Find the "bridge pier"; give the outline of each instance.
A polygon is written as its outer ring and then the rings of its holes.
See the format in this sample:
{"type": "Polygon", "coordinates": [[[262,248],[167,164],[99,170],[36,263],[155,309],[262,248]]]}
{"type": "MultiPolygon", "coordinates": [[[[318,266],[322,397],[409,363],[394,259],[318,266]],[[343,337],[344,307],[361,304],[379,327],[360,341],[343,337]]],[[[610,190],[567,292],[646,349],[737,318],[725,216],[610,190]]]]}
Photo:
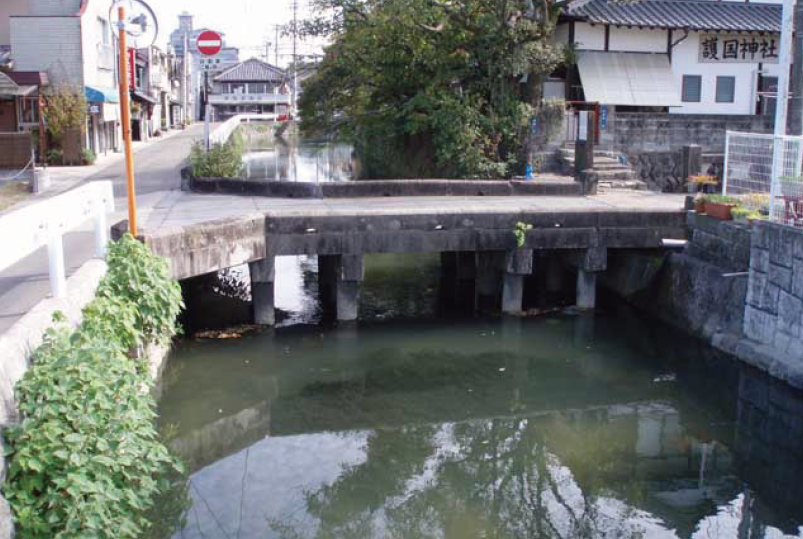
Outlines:
{"type": "Polygon", "coordinates": [[[520,313],[523,309],[524,280],[526,276],[531,274],[533,270],[533,253],[532,249],[517,249],[515,250],[506,252],[505,267],[505,271],[503,281],[502,304],[502,312],[505,314],[513,314],[520,313]]]}
{"type": "Polygon", "coordinates": [[[249,267],[254,323],[260,325],[267,325],[271,326],[275,324],[274,291],[275,267],[275,257],[269,257],[253,262],[249,263],[249,267]]]}
{"type": "Polygon", "coordinates": [[[587,249],[580,254],[577,261],[578,263],[576,305],[579,310],[593,310],[596,306],[596,295],[597,277],[598,273],[607,270],[607,251],[606,247],[596,246],[587,249]]]}
{"type": "Polygon", "coordinates": [[[353,321],[357,319],[358,315],[360,287],[364,274],[363,255],[318,255],[319,291],[322,307],[326,310],[333,310],[337,321],[353,321]]]}

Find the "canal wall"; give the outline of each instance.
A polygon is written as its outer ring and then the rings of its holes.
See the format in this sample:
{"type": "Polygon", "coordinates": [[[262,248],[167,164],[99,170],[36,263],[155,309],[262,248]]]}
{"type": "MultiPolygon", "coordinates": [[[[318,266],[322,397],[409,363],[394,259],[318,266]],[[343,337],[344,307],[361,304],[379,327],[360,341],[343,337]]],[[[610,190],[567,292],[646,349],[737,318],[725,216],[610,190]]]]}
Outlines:
{"type": "Polygon", "coordinates": [[[652,315],[798,388],[803,389],[803,240],[803,231],[763,221],[755,223],[752,227],[688,212],[689,243],[683,252],[660,256],[635,251],[618,253],[610,258],[608,271],[601,279],[602,284],[652,315]]]}

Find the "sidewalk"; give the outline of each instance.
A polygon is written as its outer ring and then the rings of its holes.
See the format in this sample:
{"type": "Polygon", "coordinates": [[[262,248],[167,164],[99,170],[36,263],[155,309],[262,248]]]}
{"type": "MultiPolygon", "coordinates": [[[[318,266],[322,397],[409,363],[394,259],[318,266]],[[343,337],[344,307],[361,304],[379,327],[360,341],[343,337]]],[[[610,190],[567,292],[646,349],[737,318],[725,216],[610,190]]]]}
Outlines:
{"type": "MultiPolygon", "coordinates": [[[[137,188],[137,199],[141,222],[146,222],[150,212],[165,196],[180,188],[180,170],[189,153],[192,142],[203,135],[203,124],[197,124],[187,129],[174,132],[169,136],[155,139],[147,143],[135,143],[135,173],[137,188]]],[[[0,273],[0,335],[50,293],[46,248],[41,248],[0,273]]],[[[91,166],[79,167],[53,167],[50,171],[54,174],[52,187],[42,194],[32,196],[5,211],[11,212],[26,206],[63,193],[84,182],[104,180],[113,181],[116,211],[107,218],[110,225],[126,217],[127,212],[125,166],[123,154],[110,154],[91,166]]],[[[93,224],[89,222],[63,236],[66,274],[68,278],[94,256],[93,224]]],[[[6,234],[13,234],[14,230],[0,230],[0,246],[6,234]]]]}

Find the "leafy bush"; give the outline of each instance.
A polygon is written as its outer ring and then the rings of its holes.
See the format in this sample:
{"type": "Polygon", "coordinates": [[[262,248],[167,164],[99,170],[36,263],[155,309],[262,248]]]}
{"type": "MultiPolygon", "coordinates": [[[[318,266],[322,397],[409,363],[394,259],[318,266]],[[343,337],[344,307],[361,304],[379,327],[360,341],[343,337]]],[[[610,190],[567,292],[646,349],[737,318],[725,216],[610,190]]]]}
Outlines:
{"type": "Polygon", "coordinates": [[[99,286],[97,297],[84,310],[84,321],[74,333],[62,326],[48,331],[43,345],[33,354],[33,363],[16,387],[22,423],[5,432],[10,447],[8,477],[3,490],[14,511],[18,535],[23,539],[64,538],[68,537],[139,538],[150,525],[145,515],[158,495],[170,486],[176,473],[183,474],[182,465],[172,457],[160,441],[154,424],[155,402],[148,389],[153,385],[145,363],[128,355],[133,346],[171,335],[176,328],[174,320],[182,304],[177,285],[170,280],[164,261],[155,257],[129,235],[109,248],[109,270],[99,286]]]}
{"type": "Polygon", "coordinates": [[[243,152],[244,145],[242,135],[238,128],[224,144],[215,144],[207,152],[203,142],[198,142],[193,145],[190,157],[191,171],[193,176],[201,178],[239,178],[241,173],[243,152]]]}
{"type": "Polygon", "coordinates": [[[82,160],[84,165],[91,165],[96,161],[96,157],[94,153],[91,149],[85,148],[82,151],[82,160]]]}
{"type": "Polygon", "coordinates": [[[63,150],[54,148],[49,150],[46,152],[47,162],[50,164],[61,164],[63,157],[63,150]]]}
{"type": "Polygon", "coordinates": [[[707,202],[717,203],[722,204],[728,204],[737,205],[742,201],[738,198],[729,196],[713,194],[704,195],[703,199],[707,202]]]}

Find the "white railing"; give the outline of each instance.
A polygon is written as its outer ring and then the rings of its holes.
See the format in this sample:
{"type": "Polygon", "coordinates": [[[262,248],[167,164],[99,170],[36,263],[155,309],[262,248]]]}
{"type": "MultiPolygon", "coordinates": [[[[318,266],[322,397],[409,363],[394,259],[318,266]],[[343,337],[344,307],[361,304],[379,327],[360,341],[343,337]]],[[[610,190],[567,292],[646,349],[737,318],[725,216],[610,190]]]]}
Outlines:
{"type": "Polygon", "coordinates": [[[275,114],[242,114],[233,117],[206,134],[207,148],[215,144],[224,144],[238,127],[243,123],[249,123],[253,121],[275,121],[279,116],[275,114]]]}
{"type": "Polygon", "coordinates": [[[50,198],[38,203],[28,205],[0,217],[0,271],[4,270],[44,246],[48,247],[49,275],[52,296],[61,298],[66,292],[66,280],[62,236],[93,218],[95,223],[95,252],[98,257],[104,257],[108,240],[107,213],[114,211],[114,201],[112,184],[109,180],[90,183],[61,195],[50,198]]]}
{"type": "Polygon", "coordinates": [[[745,205],[767,210],[771,220],[795,226],[803,226],[803,137],[737,132],[728,131],[726,135],[725,158],[723,176],[723,194],[731,196],[739,196],[745,205]]]}

